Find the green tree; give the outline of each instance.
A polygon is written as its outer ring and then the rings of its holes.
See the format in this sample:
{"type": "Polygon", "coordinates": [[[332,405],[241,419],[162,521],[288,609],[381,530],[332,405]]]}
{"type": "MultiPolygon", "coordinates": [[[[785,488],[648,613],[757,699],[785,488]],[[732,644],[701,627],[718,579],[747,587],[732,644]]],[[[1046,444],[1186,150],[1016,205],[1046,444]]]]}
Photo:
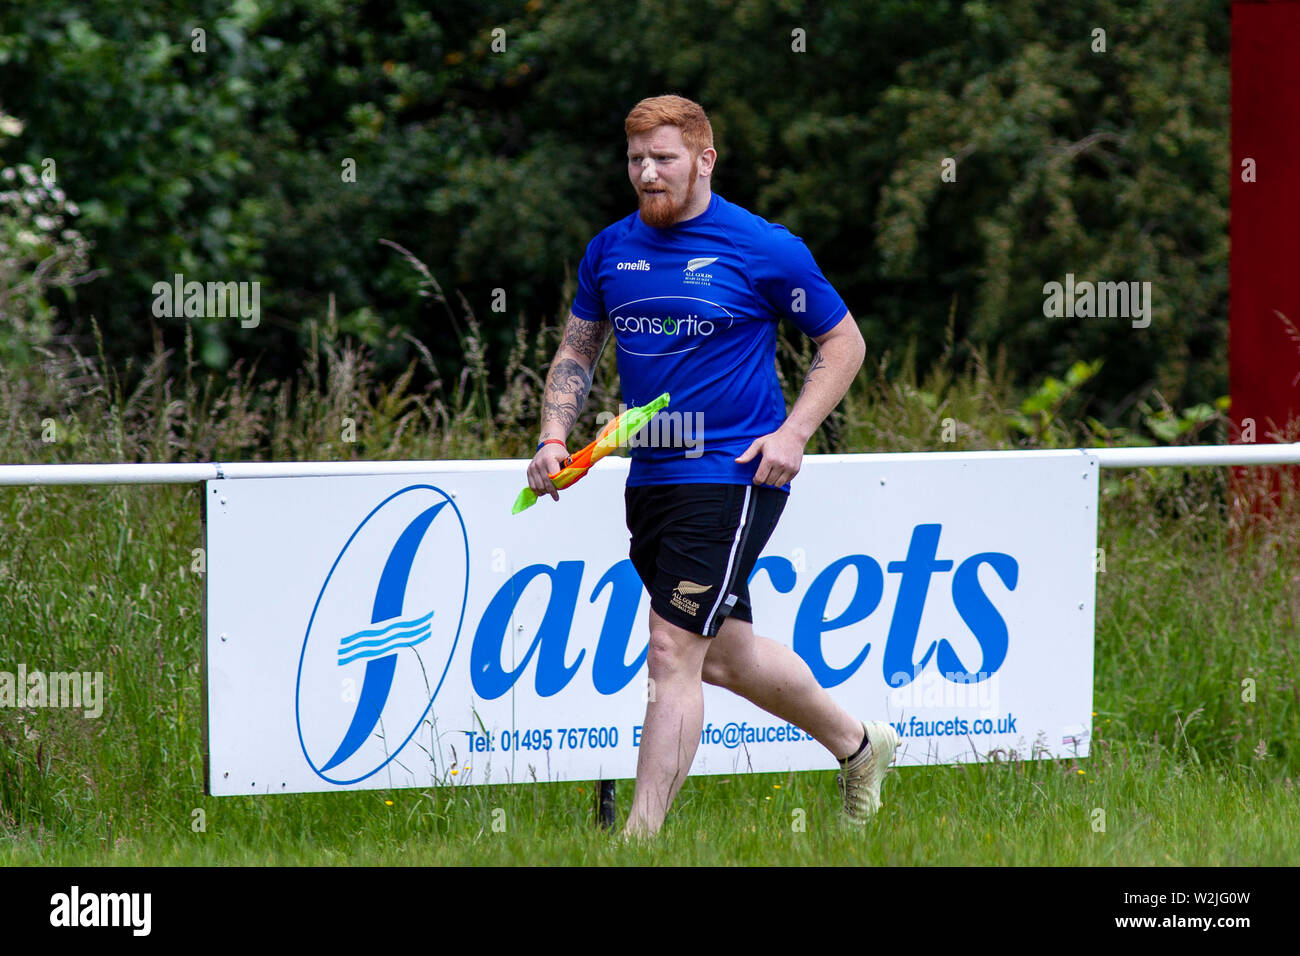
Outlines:
{"type": "Polygon", "coordinates": [[[387,238],[406,246],[479,315],[493,355],[505,352],[520,314],[535,325],[562,313],[587,239],[634,208],[623,159],[622,119],[640,97],[675,91],[709,108],[720,154],[716,191],[801,234],[863,325],[872,353],[903,352],[911,340],[921,368],[943,355],[950,316],[957,340],[1006,352],[1022,386],[1063,375],[1079,360],[1103,365],[1081,388],[1085,410],[1108,421],[1135,420],[1142,395],[1156,387],[1177,407],[1211,401],[1226,390],[1227,9],[1208,0],[1097,0],[1065,6],[1043,0],[795,3],[779,0],[614,3],[385,0],[105,0],[59,4],[16,0],[0,9],[0,103],[29,125],[23,141],[0,146],[0,157],[35,166],[49,156],[83,207],[79,226],[95,244],[91,265],[106,273],[62,307],[82,335],[94,314],[116,359],[144,353],[158,325],[166,341],[180,343],[184,322],[151,315],[151,285],[172,275],[262,283],[262,326],[207,320],[196,325],[202,357],[215,367],[255,358],[264,377],[298,367],[310,321],[332,311],[338,329],[375,347],[385,374],[411,360],[408,332],[428,341],[445,375],[460,369],[460,343],[387,238]],[[1070,274],[1092,281],[1151,281],[1154,307],[1149,328],[1134,329],[1121,319],[1059,319],[1043,315],[1044,285],[1070,274]],[[941,179],[945,159],[954,160],[955,182],[941,179]]]}

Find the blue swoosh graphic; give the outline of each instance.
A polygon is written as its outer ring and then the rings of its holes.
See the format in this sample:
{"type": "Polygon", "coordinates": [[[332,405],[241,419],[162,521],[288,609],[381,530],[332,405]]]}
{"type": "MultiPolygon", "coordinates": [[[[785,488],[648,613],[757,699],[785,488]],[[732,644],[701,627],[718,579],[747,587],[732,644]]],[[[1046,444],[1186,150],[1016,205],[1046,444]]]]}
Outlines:
{"type": "Polygon", "coordinates": [[[435,612],[431,611],[427,615],[408,621],[396,621],[382,628],[360,631],[341,639],[341,646],[346,648],[349,644],[362,638],[377,637],[395,630],[403,630],[416,627],[429,622],[435,612]]]}
{"type": "MultiPolygon", "coordinates": [[[[428,639],[431,635],[431,628],[425,628],[414,633],[415,639],[410,641],[393,643],[393,639],[383,641],[381,647],[351,652],[351,656],[340,659],[339,666],[344,666],[357,660],[378,657],[404,647],[414,647],[428,639]]],[[[414,636],[410,634],[398,636],[414,636]]]]}
{"type": "Polygon", "coordinates": [[[381,656],[396,647],[413,646],[432,635],[429,622],[433,616],[433,611],[414,621],[399,621],[385,628],[358,632],[341,639],[338,666],[343,666],[358,659],[381,656]],[[370,640],[360,640],[361,637],[383,635],[370,640]],[[413,641],[407,640],[414,637],[418,639],[413,641]]]}
{"type": "MultiPolygon", "coordinates": [[[[412,521],[394,544],[379,580],[372,609],[371,624],[378,624],[401,616],[411,566],[428,527],[439,512],[449,502],[445,500],[424,511],[412,521]]],[[[321,772],[327,772],[353,755],[362,745],[377,725],[390,692],[397,660],[396,652],[367,662],[357,709],[347,732],[333,757],[321,768],[321,772]]]]}
{"type": "Polygon", "coordinates": [[[373,654],[375,649],[424,632],[428,633],[431,629],[427,624],[400,631],[395,631],[384,637],[369,641],[360,641],[340,648],[338,657],[342,658],[360,651],[367,650],[373,654]]]}

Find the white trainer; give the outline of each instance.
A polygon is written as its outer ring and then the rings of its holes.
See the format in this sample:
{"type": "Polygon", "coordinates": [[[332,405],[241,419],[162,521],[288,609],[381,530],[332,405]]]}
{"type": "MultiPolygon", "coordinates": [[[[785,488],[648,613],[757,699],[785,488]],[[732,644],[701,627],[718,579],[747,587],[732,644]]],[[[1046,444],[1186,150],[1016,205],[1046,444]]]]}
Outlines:
{"type": "Polygon", "coordinates": [[[900,741],[897,731],[886,721],[863,722],[863,727],[869,745],[867,749],[848,763],[837,777],[837,783],[843,798],[843,811],[846,822],[862,825],[879,810],[881,804],[880,789],[885,775],[889,769],[900,741]]]}

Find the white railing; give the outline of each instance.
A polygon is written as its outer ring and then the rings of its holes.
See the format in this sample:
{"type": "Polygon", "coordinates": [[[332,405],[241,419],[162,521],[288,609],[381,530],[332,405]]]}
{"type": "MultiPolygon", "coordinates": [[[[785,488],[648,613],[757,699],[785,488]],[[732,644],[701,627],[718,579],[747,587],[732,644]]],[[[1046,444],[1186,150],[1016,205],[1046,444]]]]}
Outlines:
{"type": "MultiPolygon", "coordinates": [[[[501,460],[435,461],[271,462],[228,462],[156,464],[42,464],[0,465],[0,486],[28,486],[191,483],[213,479],[418,474],[452,471],[496,470],[506,463],[501,460]]],[[[1197,466],[1243,466],[1273,464],[1300,464],[1300,443],[1278,444],[1265,443],[1209,446],[1134,447],[1077,449],[1078,453],[1095,456],[1102,468],[1197,466]]],[[[876,455],[818,456],[839,459],[914,457],[927,455],[997,457],[1003,455],[1041,454],[1059,456],[1064,450],[1002,451],[888,453],[876,455]]],[[[515,463],[522,473],[527,462],[519,459],[515,463]]]]}

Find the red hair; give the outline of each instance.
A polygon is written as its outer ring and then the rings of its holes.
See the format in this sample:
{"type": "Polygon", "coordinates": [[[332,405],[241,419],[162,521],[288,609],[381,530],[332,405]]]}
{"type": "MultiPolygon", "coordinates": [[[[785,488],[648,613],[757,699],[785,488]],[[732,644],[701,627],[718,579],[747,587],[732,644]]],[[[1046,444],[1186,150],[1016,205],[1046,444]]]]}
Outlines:
{"type": "Polygon", "coordinates": [[[713,147],[713,133],[707,114],[697,102],[675,95],[662,95],[641,100],[625,118],[625,132],[629,140],[633,135],[647,133],[664,124],[680,128],[683,142],[693,156],[698,156],[706,149],[713,147]]]}

